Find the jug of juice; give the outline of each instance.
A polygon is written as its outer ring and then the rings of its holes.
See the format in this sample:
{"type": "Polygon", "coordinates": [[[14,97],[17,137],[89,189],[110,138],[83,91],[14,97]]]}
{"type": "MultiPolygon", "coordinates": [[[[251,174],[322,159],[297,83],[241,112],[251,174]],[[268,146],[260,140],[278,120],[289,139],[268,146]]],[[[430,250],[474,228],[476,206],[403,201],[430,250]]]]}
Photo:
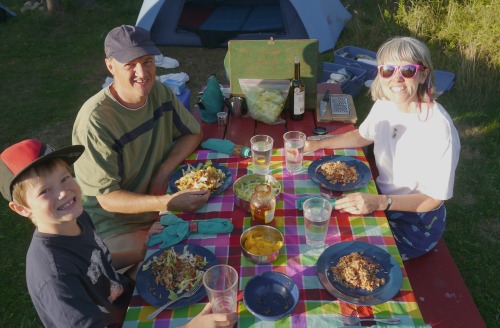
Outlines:
{"type": "Polygon", "coordinates": [[[251,226],[258,225],[269,225],[274,226],[275,222],[274,217],[276,201],[275,196],[270,185],[266,184],[259,184],[255,186],[254,191],[250,199],[251,221],[251,226]]]}

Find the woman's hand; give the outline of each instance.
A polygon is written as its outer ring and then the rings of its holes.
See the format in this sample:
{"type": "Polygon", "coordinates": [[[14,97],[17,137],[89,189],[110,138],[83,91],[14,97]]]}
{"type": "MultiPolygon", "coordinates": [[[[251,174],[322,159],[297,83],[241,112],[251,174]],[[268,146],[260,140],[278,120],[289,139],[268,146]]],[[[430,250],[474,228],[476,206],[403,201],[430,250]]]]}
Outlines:
{"type": "Polygon", "coordinates": [[[335,203],[335,209],[341,212],[345,212],[353,214],[357,214],[362,215],[371,213],[376,210],[381,210],[385,209],[385,195],[378,195],[362,193],[357,193],[347,194],[342,197],[337,199],[335,203]]]}
{"type": "Polygon", "coordinates": [[[194,318],[190,322],[183,327],[186,328],[225,328],[225,327],[229,328],[234,326],[238,318],[236,312],[230,313],[212,313],[212,308],[209,302],[202,311],[194,318]]]}
{"type": "Polygon", "coordinates": [[[318,142],[316,141],[306,140],[304,146],[304,153],[311,152],[313,152],[319,149],[318,142]]]}

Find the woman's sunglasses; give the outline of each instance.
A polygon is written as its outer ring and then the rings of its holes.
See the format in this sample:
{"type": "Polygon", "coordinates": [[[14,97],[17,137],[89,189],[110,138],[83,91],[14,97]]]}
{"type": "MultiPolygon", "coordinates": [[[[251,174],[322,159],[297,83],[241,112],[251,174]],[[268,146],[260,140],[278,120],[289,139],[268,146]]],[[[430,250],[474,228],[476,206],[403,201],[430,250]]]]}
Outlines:
{"type": "Polygon", "coordinates": [[[391,78],[395,73],[398,69],[400,74],[403,78],[408,79],[415,77],[418,70],[424,70],[426,66],[411,64],[406,65],[381,65],[377,66],[379,74],[382,78],[391,78]]]}

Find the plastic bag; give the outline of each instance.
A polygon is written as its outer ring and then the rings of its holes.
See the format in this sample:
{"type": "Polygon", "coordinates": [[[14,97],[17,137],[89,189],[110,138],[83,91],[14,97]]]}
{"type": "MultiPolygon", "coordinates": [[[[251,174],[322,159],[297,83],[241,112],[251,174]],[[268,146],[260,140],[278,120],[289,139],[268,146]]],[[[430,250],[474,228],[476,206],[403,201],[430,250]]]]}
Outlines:
{"type": "Polygon", "coordinates": [[[290,80],[273,80],[251,79],[239,79],[240,86],[245,96],[249,115],[254,119],[269,124],[278,124],[285,123],[285,120],[281,119],[280,116],[287,98],[290,86],[290,80]]]}

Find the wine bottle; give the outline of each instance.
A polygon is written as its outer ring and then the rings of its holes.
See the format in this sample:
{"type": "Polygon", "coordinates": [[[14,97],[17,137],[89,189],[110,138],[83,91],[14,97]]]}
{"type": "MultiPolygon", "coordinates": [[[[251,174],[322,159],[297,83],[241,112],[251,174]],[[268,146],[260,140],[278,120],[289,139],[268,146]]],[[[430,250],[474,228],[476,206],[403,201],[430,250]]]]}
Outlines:
{"type": "Polygon", "coordinates": [[[300,61],[298,56],[295,56],[295,67],[294,78],[291,82],[290,93],[291,93],[290,112],[290,118],[293,120],[302,120],[304,116],[305,106],[305,85],[303,81],[300,77],[300,61]]]}

